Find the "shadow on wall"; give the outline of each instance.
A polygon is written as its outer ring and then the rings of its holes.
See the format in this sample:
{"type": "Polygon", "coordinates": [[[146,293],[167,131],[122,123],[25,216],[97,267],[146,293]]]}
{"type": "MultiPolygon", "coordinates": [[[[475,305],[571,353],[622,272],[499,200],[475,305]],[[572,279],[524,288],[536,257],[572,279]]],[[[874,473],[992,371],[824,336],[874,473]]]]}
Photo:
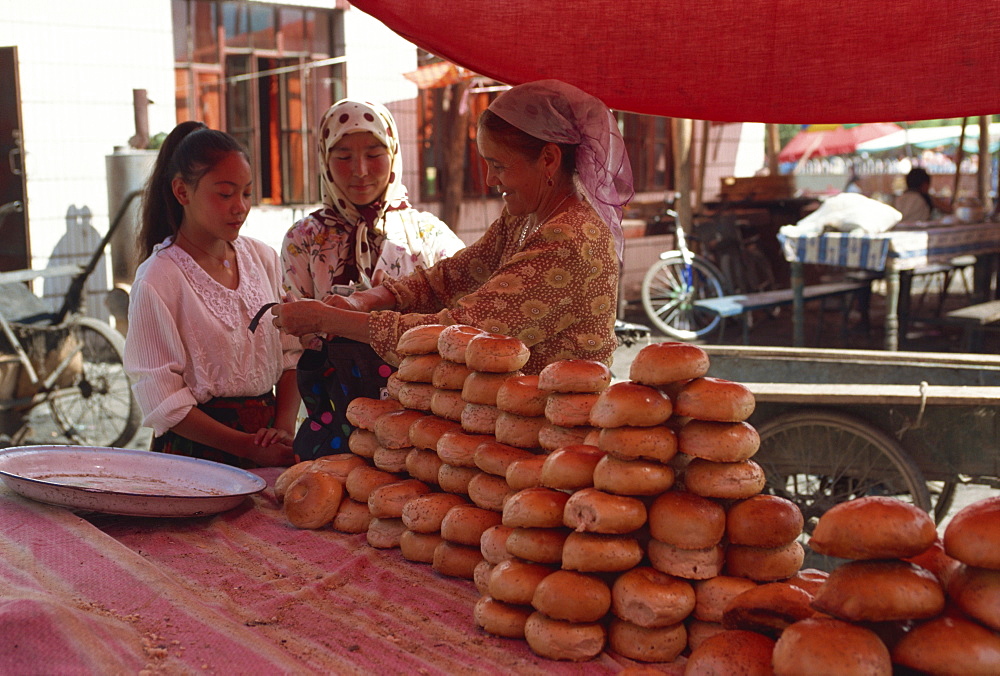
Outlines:
{"type": "MultiPolygon", "coordinates": [[[[86,265],[101,243],[102,236],[92,224],[92,214],[89,207],[70,205],[66,213],[66,230],[53,250],[48,263],[49,267],[74,264],[86,265]]],[[[110,318],[103,298],[107,293],[107,282],[108,274],[106,257],[102,257],[87,281],[85,288],[85,298],[82,310],[86,315],[106,321],[110,318]]],[[[53,311],[57,310],[69,287],[71,277],[60,276],[45,279],[43,287],[43,299],[52,307],[53,311]]]]}

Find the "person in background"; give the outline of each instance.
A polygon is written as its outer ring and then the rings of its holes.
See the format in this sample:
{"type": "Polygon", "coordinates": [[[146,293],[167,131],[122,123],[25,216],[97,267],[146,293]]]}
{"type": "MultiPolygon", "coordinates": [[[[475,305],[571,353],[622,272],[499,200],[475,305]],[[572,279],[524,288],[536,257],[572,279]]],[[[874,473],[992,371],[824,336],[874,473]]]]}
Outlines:
{"type": "Polygon", "coordinates": [[[381,104],[345,99],[331,105],[321,120],[319,138],[323,207],[295,223],[286,234],[281,248],[284,292],[292,299],[323,299],[329,295],[348,295],[354,291],[370,288],[384,277],[402,277],[419,268],[427,268],[465,247],[461,239],[433,214],[411,208],[402,178],[402,161],[397,126],[389,111],[381,104]]]}
{"type": "Polygon", "coordinates": [[[843,192],[850,193],[865,194],[860,185],[860,179],[855,168],[851,166],[848,180],[845,185],[843,192]]]}
{"type": "Polygon", "coordinates": [[[247,468],[262,466],[287,466],[295,460],[291,445],[299,403],[294,368],[301,349],[294,338],[282,335],[267,322],[252,333],[247,327],[263,305],[280,299],[281,271],[279,254],[265,243],[239,235],[251,205],[252,174],[247,152],[233,137],[197,122],[183,122],[170,133],[161,148],[145,190],[138,245],[141,260],[131,291],[124,364],[147,425],[155,432],[151,450],[206,459],[247,468]]]}
{"type": "Polygon", "coordinates": [[[402,332],[421,324],[464,324],[521,339],[532,351],[524,373],[538,373],[546,364],[571,357],[610,363],[617,341],[614,332],[623,245],[622,208],[633,195],[631,168],[615,116],[599,99],[557,79],[521,84],[500,95],[478,121],[477,145],[487,167],[487,183],[500,191],[505,206],[500,216],[476,243],[429,268],[331,302],[299,301],[272,307],[274,325],[295,336],[317,333],[333,334],[368,343],[391,364],[400,361],[394,349],[402,332]]]}
{"type": "Polygon", "coordinates": [[[906,176],[906,190],[896,198],[894,206],[902,215],[901,222],[928,221],[933,220],[941,214],[951,214],[953,209],[949,201],[935,197],[930,194],[931,178],[926,170],[915,166],[906,176]]]}

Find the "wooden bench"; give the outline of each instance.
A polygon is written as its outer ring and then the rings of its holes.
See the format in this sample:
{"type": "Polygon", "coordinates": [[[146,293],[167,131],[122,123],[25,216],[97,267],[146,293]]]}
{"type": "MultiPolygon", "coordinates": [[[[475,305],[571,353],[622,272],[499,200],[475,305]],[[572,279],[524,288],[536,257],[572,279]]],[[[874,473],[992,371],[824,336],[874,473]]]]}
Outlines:
{"type": "Polygon", "coordinates": [[[989,325],[1000,322],[1000,300],[994,300],[974,305],[968,306],[948,312],[945,316],[946,322],[959,325],[964,329],[963,342],[963,351],[968,352],[982,351],[984,328],[989,325]]]}
{"type": "MultiPolygon", "coordinates": [[[[794,290],[790,288],[748,294],[742,294],[695,301],[694,306],[715,313],[724,320],[735,316],[741,318],[743,345],[749,345],[749,314],[756,310],[767,310],[792,304],[794,300],[794,290]]],[[[807,302],[813,300],[821,301],[824,310],[827,299],[851,296],[870,289],[870,281],[852,281],[811,285],[803,286],[803,300],[807,302]]],[[[845,327],[847,315],[851,307],[851,303],[844,303],[843,307],[845,327]]]]}

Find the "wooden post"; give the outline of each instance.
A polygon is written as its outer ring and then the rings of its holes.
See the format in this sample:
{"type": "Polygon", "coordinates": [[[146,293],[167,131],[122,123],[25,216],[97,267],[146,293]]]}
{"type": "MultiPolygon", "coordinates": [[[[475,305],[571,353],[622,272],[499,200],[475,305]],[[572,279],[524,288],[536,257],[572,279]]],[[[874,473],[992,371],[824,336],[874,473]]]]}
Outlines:
{"type": "Polygon", "coordinates": [[[699,214],[702,212],[704,200],[708,150],[711,127],[711,122],[706,120],[701,123],[701,137],[699,140],[698,179],[696,199],[694,213],[699,214]]]}
{"type": "Polygon", "coordinates": [[[950,202],[952,207],[954,208],[957,198],[960,186],[961,172],[961,165],[964,159],[964,145],[966,134],[966,128],[969,117],[963,117],[962,125],[959,142],[956,150],[955,163],[956,168],[954,177],[953,188],[950,202]]]}
{"type": "Polygon", "coordinates": [[[691,151],[693,122],[689,119],[671,118],[671,130],[674,153],[675,189],[678,194],[678,200],[675,204],[680,226],[684,228],[686,233],[692,233],[692,206],[691,201],[692,183],[691,151]]]}
{"type": "Polygon", "coordinates": [[[770,175],[775,176],[779,175],[780,169],[779,163],[780,143],[779,129],[777,124],[769,123],[765,123],[765,148],[767,167],[770,175]]]}
{"type": "Polygon", "coordinates": [[[133,89],[133,100],[135,128],[136,132],[134,136],[129,139],[129,145],[134,148],[139,149],[146,149],[150,140],[148,116],[148,106],[151,102],[148,98],[146,89],[133,89]]]}
{"type": "Polygon", "coordinates": [[[979,155],[977,188],[984,215],[992,213],[993,207],[990,195],[991,181],[992,156],[990,150],[990,136],[989,131],[991,115],[981,115],[979,119],[979,155]]]}

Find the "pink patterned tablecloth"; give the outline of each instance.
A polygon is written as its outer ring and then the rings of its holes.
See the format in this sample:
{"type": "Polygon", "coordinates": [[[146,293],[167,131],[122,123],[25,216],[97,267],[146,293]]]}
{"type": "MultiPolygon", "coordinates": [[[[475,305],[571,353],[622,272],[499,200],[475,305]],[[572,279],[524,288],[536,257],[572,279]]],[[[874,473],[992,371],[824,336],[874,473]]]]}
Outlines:
{"type": "Polygon", "coordinates": [[[364,535],[347,535],[330,530],[301,531],[286,523],[270,487],[279,470],[258,471],[270,486],[241,507],[213,517],[161,519],[77,513],[25,499],[0,486],[0,673],[9,674],[334,674],[605,674],[642,666],[679,674],[682,665],[644,665],[606,653],[584,664],[550,661],[534,655],[524,641],[493,637],[476,628],[471,611],[479,595],[471,581],[438,575],[430,566],[405,561],[397,550],[378,550],[367,545],[364,535]]]}

